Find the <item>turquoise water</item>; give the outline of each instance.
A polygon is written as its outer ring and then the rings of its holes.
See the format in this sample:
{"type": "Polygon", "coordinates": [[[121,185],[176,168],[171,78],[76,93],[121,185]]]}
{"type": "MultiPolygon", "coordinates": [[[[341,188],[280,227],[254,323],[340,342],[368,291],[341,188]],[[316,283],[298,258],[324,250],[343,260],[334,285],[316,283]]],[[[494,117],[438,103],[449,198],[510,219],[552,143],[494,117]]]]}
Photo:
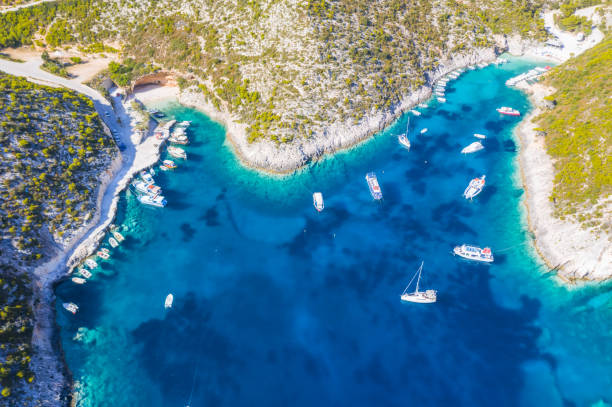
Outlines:
{"type": "Polygon", "coordinates": [[[559,285],[534,253],[522,208],[523,193],[517,168],[517,142],[511,133],[518,119],[498,116],[494,108],[504,104],[526,112],[531,108],[523,94],[503,86],[504,80],[533,66],[531,62],[514,60],[508,65],[467,72],[447,87],[447,105],[433,105],[412,121],[412,148],[409,152],[399,147],[395,135],[405,127],[406,117],[369,141],[287,177],[266,176],[240,166],[225,141],[223,128],[196,111],[171,104],[162,109],[179,120],[191,120],[189,159],[175,171],[155,175],[169,203],[165,209],[143,208],[128,191],[122,196],[116,222],[124,227],[127,238],[85,286],[64,282],[56,288],[61,342],[79,394],[79,406],[185,406],[228,406],[395,405],[528,406],[589,406],[601,400],[612,402],[612,292],[609,284],[571,290],[559,285]],[[398,297],[423,259],[425,263],[422,287],[438,289],[436,305],[404,304],[398,297]],[[464,242],[492,246],[497,261],[492,265],[471,264],[451,256],[452,246],[464,242]],[[460,197],[470,178],[487,174],[487,187],[472,203],[460,197]],[[383,203],[372,202],[364,177],[367,171],[376,171],[384,196],[383,203]],[[474,132],[488,134],[485,151],[464,157],[459,150],[473,141],[474,132]],[[320,215],[312,206],[312,191],[324,193],[326,208],[320,215]],[[81,309],[75,317],[61,309],[61,301],[75,301],[81,309]],[[165,312],[163,301],[170,291],[175,295],[174,308],[165,312]],[[427,135],[416,135],[427,126],[427,135]]]}

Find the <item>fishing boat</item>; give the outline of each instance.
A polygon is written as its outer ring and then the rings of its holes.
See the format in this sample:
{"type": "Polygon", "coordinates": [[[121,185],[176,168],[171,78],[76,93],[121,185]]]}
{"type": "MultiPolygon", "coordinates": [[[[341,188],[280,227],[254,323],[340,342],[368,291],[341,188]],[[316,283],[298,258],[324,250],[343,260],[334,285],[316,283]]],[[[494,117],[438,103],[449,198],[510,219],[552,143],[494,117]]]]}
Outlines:
{"type": "Polygon", "coordinates": [[[139,174],[143,182],[147,184],[154,184],[154,180],[151,174],[148,172],[144,170],[141,170],[139,174]]]}
{"type": "Polygon", "coordinates": [[[323,196],[321,192],[317,192],[313,193],[313,204],[315,208],[318,212],[320,212],[324,209],[324,205],[323,196]]]}
{"type": "Polygon", "coordinates": [[[76,284],[83,284],[87,281],[85,279],[77,277],[72,277],[71,280],[76,284]]]}
{"type": "Polygon", "coordinates": [[[437,97],[437,101],[441,103],[446,103],[446,98],[442,97],[437,97]]]}
{"type": "Polygon", "coordinates": [[[466,154],[473,153],[481,150],[485,148],[484,147],[480,142],[476,141],[477,142],[474,142],[462,149],[461,153],[466,154]]]}
{"type": "Polygon", "coordinates": [[[94,269],[94,268],[98,267],[97,261],[96,263],[94,259],[89,258],[84,261],[85,265],[87,265],[90,269],[94,269]]]}
{"type": "Polygon", "coordinates": [[[375,173],[373,172],[368,172],[365,177],[368,184],[369,189],[372,196],[375,200],[380,200],[383,196],[375,173]]]}
{"type": "Polygon", "coordinates": [[[428,128],[423,128],[420,132],[420,134],[424,134],[428,132],[428,128]]]}
{"type": "Polygon", "coordinates": [[[185,159],[187,158],[186,152],[182,149],[177,147],[171,146],[169,146],[167,150],[170,155],[176,158],[180,158],[185,159]]]}
{"type": "Polygon", "coordinates": [[[173,303],[173,294],[169,293],[171,294],[168,294],[165,300],[164,307],[167,309],[172,307],[173,303]]]}
{"type": "Polygon", "coordinates": [[[481,193],[485,185],[485,174],[480,178],[475,178],[471,180],[468,186],[464,191],[463,196],[467,199],[471,199],[481,193]]]}
{"type": "Polygon", "coordinates": [[[159,195],[152,197],[148,195],[142,195],[138,197],[139,201],[144,204],[157,207],[165,207],[167,203],[167,202],[163,196],[159,195]]]}
{"type": "Polygon", "coordinates": [[[105,252],[100,250],[100,251],[97,252],[97,256],[101,258],[106,260],[109,259],[110,256],[109,253],[105,252]]]}
{"type": "Polygon", "coordinates": [[[168,169],[173,169],[177,168],[177,165],[171,160],[163,160],[163,167],[167,168],[168,169]]]}
{"type": "Polygon", "coordinates": [[[411,109],[410,111],[413,115],[417,116],[421,116],[421,112],[418,111],[414,109],[411,109]]]}
{"type": "Polygon", "coordinates": [[[486,139],[486,135],[477,133],[474,133],[474,137],[478,138],[479,139],[486,139]]]}
{"type": "Polygon", "coordinates": [[[419,283],[421,278],[422,270],[424,262],[422,262],[419,268],[409,283],[406,287],[401,296],[401,301],[420,303],[435,303],[437,299],[437,291],[430,289],[423,291],[419,291],[419,283]],[[408,289],[412,283],[416,276],[417,278],[415,292],[408,292],[408,289]]]}
{"type": "Polygon", "coordinates": [[[520,116],[520,112],[518,110],[508,107],[504,107],[506,106],[495,109],[497,112],[504,115],[515,116],[520,116]]]}
{"type": "Polygon", "coordinates": [[[114,237],[110,237],[109,240],[109,244],[110,244],[112,248],[114,248],[118,247],[119,243],[117,241],[114,237]]]}
{"type": "Polygon", "coordinates": [[[65,309],[73,314],[75,314],[78,312],[79,308],[77,305],[71,302],[67,303],[64,303],[62,304],[65,309]]]}
{"type": "Polygon", "coordinates": [[[160,187],[154,184],[147,184],[142,181],[137,180],[133,182],[132,181],[132,185],[138,192],[154,196],[160,194],[162,191],[160,187]]]}
{"type": "Polygon", "coordinates": [[[78,273],[80,273],[83,277],[87,278],[91,278],[92,276],[91,272],[88,270],[84,268],[80,268],[79,270],[78,268],[78,273]]]}
{"type": "Polygon", "coordinates": [[[492,263],[494,260],[491,249],[487,247],[481,249],[480,247],[469,245],[463,244],[463,245],[455,247],[453,251],[454,254],[467,259],[476,261],[492,263]]]}
{"type": "Polygon", "coordinates": [[[408,137],[409,131],[410,117],[408,117],[408,119],[405,133],[398,136],[398,142],[403,146],[409,150],[411,146],[411,144],[408,137]]]}

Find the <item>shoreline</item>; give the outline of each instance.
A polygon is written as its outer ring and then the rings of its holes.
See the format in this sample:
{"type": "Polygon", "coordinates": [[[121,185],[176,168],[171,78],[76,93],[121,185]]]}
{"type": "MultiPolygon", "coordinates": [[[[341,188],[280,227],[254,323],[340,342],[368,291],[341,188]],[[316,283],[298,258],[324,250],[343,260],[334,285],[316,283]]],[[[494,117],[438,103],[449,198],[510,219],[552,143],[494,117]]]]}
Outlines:
{"type": "Polygon", "coordinates": [[[524,206],[526,211],[528,227],[534,236],[534,247],[547,266],[566,284],[573,284],[579,281],[591,282],[604,281],[612,278],[612,271],[608,268],[612,261],[612,248],[609,243],[609,237],[605,234],[597,236],[585,229],[576,221],[558,219],[553,215],[554,209],[549,199],[553,186],[554,171],[553,160],[546,151],[543,137],[537,135],[536,126],[531,120],[542,112],[543,98],[553,93],[554,89],[538,84],[533,85],[524,85],[519,87],[527,96],[534,110],[523,119],[515,131],[520,143],[519,162],[521,179],[525,192],[524,206]]]}

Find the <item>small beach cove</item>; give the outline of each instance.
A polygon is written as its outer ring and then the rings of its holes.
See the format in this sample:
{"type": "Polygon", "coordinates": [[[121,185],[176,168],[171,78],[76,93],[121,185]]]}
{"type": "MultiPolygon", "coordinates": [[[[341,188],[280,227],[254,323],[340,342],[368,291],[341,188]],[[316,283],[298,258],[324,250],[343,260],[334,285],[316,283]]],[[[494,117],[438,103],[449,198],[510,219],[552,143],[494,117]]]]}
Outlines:
{"type": "Polygon", "coordinates": [[[494,108],[505,104],[527,114],[531,108],[524,94],[504,86],[504,80],[533,66],[533,62],[512,59],[511,64],[467,72],[447,86],[447,104],[433,104],[411,120],[411,151],[399,147],[396,135],[405,129],[407,116],[367,142],[322,160],[290,176],[267,176],[241,166],[226,141],[223,127],[196,111],[161,99],[150,105],[179,120],[190,120],[187,162],[177,162],[178,169],[154,175],[169,203],[165,209],[144,208],[129,191],[120,196],[115,223],[124,227],[126,239],[82,287],[67,280],[56,288],[57,320],[68,365],[73,374],[79,406],[184,405],[192,392],[192,405],[337,405],[360,404],[398,405],[408,399],[427,405],[535,405],[539,403],[589,405],[612,398],[612,364],[607,336],[612,328],[607,285],[572,291],[558,285],[534,252],[521,205],[523,193],[517,167],[518,142],[512,132],[521,119],[500,116],[494,108]],[[401,304],[399,294],[424,259],[424,288],[435,288],[440,295],[436,305],[401,304]],[[497,260],[490,266],[468,263],[452,256],[452,247],[463,242],[491,246],[497,260]],[[487,187],[472,203],[460,197],[470,179],[487,174],[487,187]],[[372,202],[364,177],[367,171],[376,171],[384,197],[382,203],[372,202]],[[484,151],[462,156],[461,149],[475,140],[473,133],[487,134],[484,151]],[[325,196],[325,210],[318,214],[311,205],[314,190],[325,196]],[[61,301],[75,301],[81,308],[75,317],[61,309],[61,301]],[[174,293],[174,308],[164,311],[164,299],[169,292],[174,293]]]}

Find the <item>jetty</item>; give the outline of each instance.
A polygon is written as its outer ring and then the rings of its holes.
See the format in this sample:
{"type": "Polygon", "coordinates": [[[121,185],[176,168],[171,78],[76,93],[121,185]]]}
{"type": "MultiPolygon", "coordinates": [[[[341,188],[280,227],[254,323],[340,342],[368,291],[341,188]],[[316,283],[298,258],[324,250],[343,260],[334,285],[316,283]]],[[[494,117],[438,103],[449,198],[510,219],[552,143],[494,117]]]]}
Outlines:
{"type": "Polygon", "coordinates": [[[537,81],[540,76],[548,71],[551,68],[547,66],[546,68],[538,67],[530,70],[519,75],[509,79],[505,82],[506,86],[516,86],[520,83],[524,81],[528,84],[531,84],[537,81]]]}

